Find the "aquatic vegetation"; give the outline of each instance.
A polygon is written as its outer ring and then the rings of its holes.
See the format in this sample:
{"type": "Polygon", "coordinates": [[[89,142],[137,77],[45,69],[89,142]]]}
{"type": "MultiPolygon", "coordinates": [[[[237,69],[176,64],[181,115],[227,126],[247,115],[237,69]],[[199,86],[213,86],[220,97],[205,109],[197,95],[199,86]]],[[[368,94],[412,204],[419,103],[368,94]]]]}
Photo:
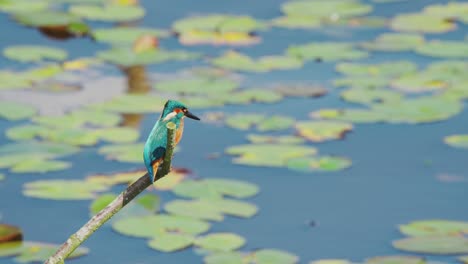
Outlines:
{"type": "MultiPolygon", "coordinates": [[[[14,257],[14,261],[20,263],[27,263],[42,262],[46,260],[56,249],[58,245],[39,242],[24,241],[15,242],[3,243],[0,244],[0,257],[14,257]]],[[[75,258],[83,256],[88,254],[89,250],[83,247],[80,247],[68,257],[70,258],[75,258]]]]}
{"type": "Polygon", "coordinates": [[[459,134],[461,135],[453,135],[447,136],[444,138],[444,142],[450,146],[458,148],[468,148],[468,135],[464,134],[459,134]]]}
{"type": "Polygon", "coordinates": [[[273,70],[281,70],[296,69],[302,67],[303,64],[301,60],[293,57],[283,56],[264,56],[257,59],[253,59],[245,55],[235,51],[227,51],[221,56],[212,60],[213,65],[231,70],[243,71],[252,72],[265,72],[273,70]]]}
{"type": "Polygon", "coordinates": [[[345,134],[352,130],[353,128],[352,124],[343,122],[323,121],[301,121],[296,124],[296,128],[301,136],[311,141],[320,142],[328,140],[339,139],[344,138],[345,134]]]}
{"type": "Polygon", "coordinates": [[[368,56],[368,52],[356,49],[352,43],[338,42],[312,42],[307,44],[297,45],[292,45],[288,47],[287,52],[288,55],[295,58],[298,58],[304,61],[312,60],[325,61],[351,60],[355,60],[364,58],[368,56]]]}

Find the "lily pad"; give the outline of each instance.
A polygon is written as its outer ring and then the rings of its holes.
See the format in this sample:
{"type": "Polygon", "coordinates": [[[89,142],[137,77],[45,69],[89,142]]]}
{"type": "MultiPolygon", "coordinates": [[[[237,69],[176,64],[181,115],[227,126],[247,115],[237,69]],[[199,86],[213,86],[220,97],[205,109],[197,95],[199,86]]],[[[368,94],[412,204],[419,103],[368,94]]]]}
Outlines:
{"type": "Polygon", "coordinates": [[[340,139],[344,137],[344,135],[353,129],[353,125],[349,123],[341,122],[317,121],[304,121],[296,124],[296,128],[301,136],[311,141],[318,142],[326,141],[327,140],[340,139]]]}
{"type": "Polygon", "coordinates": [[[29,118],[35,115],[37,111],[35,108],[29,105],[14,102],[2,101],[0,104],[0,118],[4,118],[5,119],[14,121],[29,118]]]}
{"type": "Polygon", "coordinates": [[[178,79],[163,81],[158,82],[155,86],[157,90],[165,92],[177,93],[186,94],[200,94],[209,95],[230,92],[238,87],[238,82],[228,79],[217,78],[201,77],[198,78],[186,79],[178,79]]]}
{"type": "Polygon", "coordinates": [[[5,175],[1,173],[0,174],[0,181],[4,180],[5,179],[5,175]]]}
{"type": "Polygon", "coordinates": [[[40,181],[27,182],[24,186],[23,194],[30,197],[45,199],[60,200],[82,200],[91,199],[95,197],[96,193],[102,191],[107,190],[108,186],[91,182],[84,181],[80,180],[40,180],[40,181]]]}
{"type": "Polygon", "coordinates": [[[182,44],[189,45],[203,44],[224,45],[232,45],[236,46],[258,44],[261,40],[259,37],[245,32],[227,32],[207,31],[203,31],[193,30],[191,31],[183,31],[179,36],[179,40],[182,44]]]}
{"type": "Polygon", "coordinates": [[[67,58],[67,54],[64,50],[57,48],[53,48],[45,46],[29,45],[20,45],[16,46],[12,46],[8,47],[3,50],[3,54],[6,58],[17,61],[22,62],[40,62],[44,60],[62,61],[67,58]]]}
{"type": "Polygon", "coordinates": [[[169,232],[177,232],[183,234],[189,234],[194,235],[204,233],[210,228],[210,224],[207,222],[195,219],[171,215],[157,214],[159,215],[139,216],[133,216],[121,219],[115,222],[112,227],[115,231],[128,236],[147,238],[157,237],[159,234],[163,234],[169,232]]]}
{"type": "Polygon", "coordinates": [[[17,13],[30,11],[41,12],[48,8],[50,2],[46,1],[37,2],[33,2],[26,0],[4,0],[0,2],[0,11],[6,12],[9,13],[17,13]]]}
{"type": "Polygon", "coordinates": [[[366,14],[372,11],[372,6],[364,4],[359,1],[355,0],[332,0],[310,1],[306,1],[303,0],[299,1],[293,1],[287,2],[281,6],[281,10],[289,16],[304,16],[324,18],[329,18],[333,16],[342,17],[350,17],[362,15],[366,14]]]}
{"type": "Polygon", "coordinates": [[[0,244],[14,241],[18,241],[22,240],[22,232],[20,228],[11,225],[5,224],[0,224],[0,244]]]}
{"type": "Polygon", "coordinates": [[[288,144],[249,144],[243,145],[233,146],[226,149],[227,154],[240,156],[232,160],[234,163],[253,166],[262,166],[279,167],[286,166],[289,159],[300,158],[306,156],[314,155],[318,152],[315,148],[307,146],[288,144]]]}
{"type": "Polygon", "coordinates": [[[298,262],[299,261],[299,257],[288,252],[282,250],[274,249],[261,249],[263,250],[259,250],[254,253],[254,263],[259,264],[293,264],[298,262]]]}
{"type": "Polygon", "coordinates": [[[256,185],[246,182],[235,180],[218,178],[208,178],[210,179],[198,180],[187,180],[181,183],[174,188],[173,191],[176,195],[189,198],[205,198],[210,199],[217,198],[215,199],[223,198],[223,196],[230,196],[236,198],[245,198],[253,196],[258,193],[259,189],[256,185]]]}
{"type": "Polygon", "coordinates": [[[360,88],[354,87],[349,89],[348,89],[341,93],[341,98],[349,102],[365,104],[379,103],[383,102],[384,103],[394,103],[402,100],[404,96],[400,92],[384,89],[360,88]]]}
{"type": "Polygon", "coordinates": [[[291,85],[283,84],[285,85],[280,85],[274,90],[284,96],[291,97],[319,97],[324,95],[328,93],[328,90],[325,88],[320,86],[308,85],[291,85]]]}
{"type": "Polygon", "coordinates": [[[223,214],[245,218],[249,218],[256,214],[257,210],[258,210],[256,206],[245,202],[227,199],[200,199],[196,200],[173,200],[165,205],[165,210],[172,214],[199,219],[207,220],[220,221],[224,219],[223,214]]]}
{"type": "Polygon", "coordinates": [[[407,61],[394,61],[390,62],[387,62],[375,64],[351,63],[340,63],[336,66],[336,70],[341,73],[346,75],[353,76],[377,76],[392,77],[399,76],[413,72],[416,72],[417,67],[414,63],[407,61]]]}
{"type": "Polygon", "coordinates": [[[397,31],[410,32],[433,33],[441,33],[450,31],[455,29],[456,25],[451,21],[441,16],[435,16],[430,14],[424,13],[407,13],[398,15],[392,19],[390,24],[391,28],[397,31]]]}
{"type": "Polygon", "coordinates": [[[0,90],[5,90],[20,89],[29,88],[32,84],[30,80],[19,74],[14,72],[8,71],[0,71],[0,90]]]}
{"type": "Polygon", "coordinates": [[[286,116],[274,115],[270,116],[266,116],[259,114],[237,114],[228,116],[225,121],[227,126],[238,129],[243,130],[247,130],[254,126],[255,126],[257,130],[264,132],[269,131],[275,131],[287,129],[293,125],[295,121],[294,119],[286,116]]]}
{"type": "Polygon", "coordinates": [[[424,259],[425,258],[414,256],[409,256],[399,255],[401,256],[395,255],[397,256],[382,256],[374,257],[367,259],[366,260],[365,264],[393,264],[397,263],[402,264],[421,264],[426,263],[424,259]]]}
{"type": "Polygon", "coordinates": [[[196,238],[193,235],[173,233],[161,233],[156,236],[148,242],[149,247],[164,252],[172,252],[184,249],[192,245],[196,238]]]}
{"type": "Polygon", "coordinates": [[[368,56],[367,52],[355,49],[354,45],[352,43],[332,42],[312,42],[307,44],[301,45],[293,45],[287,48],[287,55],[307,61],[308,60],[320,60],[327,61],[348,60],[352,60],[364,58],[368,56]]]}
{"type": "Polygon", "coordinates": [[[232,93],[216,94],[215,97],[221,100],[227,104],[247,104],[255,102],[262,103],[272,103],[280,101],[283,99],[283,96],[276,92],[265,89],[259,88],[250,88],[248,89],[232,93]]]}
{"type": "Polygon", "coordinates": [[[320,260],[312,261],[308,264],[351,264],[353,263],[345,259],[322,259],[320,260]]]}
{"type": "Polygon", "coordinates": [[[162,111],[161,105],[163,105],[167,100],[161,96],[157,96],[137,94],[127,94],[116,97],[109,101],[92,105],[90,108],[96,110],[113,112],[114,113],[131,113],[135,114],[146,113],[153,113],[162,111]]]}
{"type": "Polygon", "coordinates": [[[373,42],[365,42],[361,44],[363,48],[376,51],[384,51],[391,52],[408,51],[413,50],[418,47],[420,47],[424,44],[425,40],[423,36],[419,34],[407,33],[383,33],[376,38],[373,42]]]}
{"type": "Polygon", "coordinates": [[[468,135],[462,134],[458,135],[455,135],[447,136],[444,138],[444,142],[450,146],[458,148],[468,148],[468,135]]]}
{"type": "Polygon", "coordinates": [[[38,158],[36,159],[30,159],[16,164],[11,168],[11,172],[18,173],[44,173],[52,171],[57,171],[66,169],[71,167],[71,163],[62,161],[50,160],[43,158],[38,158]]]}
{"type": "Polygon", "coordinates": [[[194,241],[194,245],[195,245],[204,249],[214,251],[232,251],[237,249],[241,247],[245,244],[245,239],[237,234],[229,233],[214,233],[199,237],[194,241]]]}
{"type": "MultiPolygon", "coordinates": [[[[48,244],[40,242],[14,242],[4,243],[0,244],[0,256],[5,257],[9,257],[16,256],[14,261],[21,263],[44,262],[48,258],[54,253],[60,245],[48,244]]],[[[88,254],[89,250],[83,247],[79,247],[69,256],[66,258],[76,258],[88,254]]]]}
{"type": "Polygon", "coordinates": [[[457,221],[443,220],[425,220],[421,221],[415,221],[408,224],[398,226],[400,230],[403,234],[410,236],[423,236],[446,235],[461,235],[468,234],[468,222],[457,221]]]}
{"type": "Polygon", "coordinates": [[[427,42],[423,45],[419,46],[415,49],[416,52],[423,55],[441,58],[468,58],[468,46],[465,41],[445,41],[438,40],[434,41],[427,42]]]}
{"type": "Polygon", "coordinates": [[[392,243],[395,248],[402,250],[416,253],[435,254],[449,255],[454,254],[464,254],[468,253],[468,239],[464,237],[460,236],[448,236],[441,235],[437,236],[420,236],[410,237],[403,239],[395,241],[392,243]]]}
{"type": "Polygon", "coordinates": [[[296,136],[273,136],[254,134],[251,134],[247,135],[247,138],[251,143],[260,144],[266,143],[271,144],[275,143],[286,144],[299,144],[304,142],[305,141],[303,138],[296,136]]]}
{"type": "Polygon", "coordinates": [[[251,32],[256,30],[265,28],[265,24],[248,16],[237,16],[229,15],[216,14],[212,15],[196,16],[183,19],[175,22],[173,26],[173,29],[178,32],[182,32],[194,30],[207,31],[232,32],[251,32]]]}
{"type": "Polygon", "coordinates": [[[287,28],[292,29],[312,29],[320,27],[322,23],[322,18],[319,17],[298,15],[293,15],[289,16],[284,16],[276,18],[271,22],[274,26],[287,28]]]}
{"type": "Polygon", "coordinates": [[[103,51],[97,53],[97,57],[107,62],[115,64],[121,66],[128,67],[138,65],[144,65],[160,63],[173,60],[174,61],[183,61],[195,59],[200,57],[200,54],[191,52],[183,51],[170,51],[159,49],[155,49],[138,52],[134,51],[131,47],[115,47],[109,50],[103,51]]]}
{"type": "Polygon", "coordinates": [[[115,27],[111,28],[105,28],[97,29],[93,30],[92,34],[94,39],[99,42],[103,42],[118,46],[121,45],[130,45],[134,43],[139,37],[143,35],[147,35],[160,38],[168,36],[169,32],[162,30],[154,29],[150,28],[120,27],[115,27]]]}
{"type": "Polygon", "coordinates": [[[77,16],[92,20],[104,21],[109,22],[116,22],[133,21],[137,20],[141,18],[145,15],[145,11],[142,7],[134,5],[125,5],[127,6],[119,5],[109,5],[102,6],[96,5],[75,5],[70,7],[69,12],[77,16]]]}
{"type": "Polygon", "coordinates": [[[98,153],[105,155],[107,159],[112,160],[116,160],[122,162],[141,163],[142,159],[142,154],[141,154],[143,147],[143,143],[137,143],[133,144],[123,144],[109,145],[99,148],[98,153]]]}
{"type": "Polygon", "coordinates": [[[94,215],[96,214],[103,209],[117,197],[117,195],[116,194],[108,193],[109,194],[105,194],[101,195],[91,203],[90,208],[91,214],[94,215]]]}
{"type": "Polygon", "coordinates": [[[64,26],[82,23],[81,22],[80,18],[72,14],[66,12],[52,11],[45,10],[40,12],[32,11],[17,13],[13,18],[23,25],[34,27],[64,26]]]}
{"type": "Polygon", "coordinates": [[[231,70],[253,72],[265,72],[273,70],[279,70],[296,69],[302,67],[303,63],[300,59],[293,57],[284,56],[280,55],[276,56],[267,56],[261,57],[257,59],[253,59],[241,53],[234,51],[228,51],[221,56],[212,60],[212,63],[216,66],[231,70]]]}
{"type": "Polygon", "coordinates": [[[306,172],[315,171],[337,171],[345,169],[351,166],[351,162],[348,158],[333,156],[321,156],[317,157],[306,157],[296,158],[288,160],[288,164],[287,165],[289,169],[306,172]]]}

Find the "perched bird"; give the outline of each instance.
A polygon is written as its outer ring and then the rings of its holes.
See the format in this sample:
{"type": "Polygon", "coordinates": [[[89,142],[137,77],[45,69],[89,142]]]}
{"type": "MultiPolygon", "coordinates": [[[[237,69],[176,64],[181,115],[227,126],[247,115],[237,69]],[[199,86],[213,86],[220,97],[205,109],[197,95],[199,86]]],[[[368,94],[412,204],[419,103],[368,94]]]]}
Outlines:
{"type": "Polygon", "coordinates": [[[176,124],[175,146],[180,141],[183,133],[184,125],[184,118],[186,117],[197,120],[201,119],[189,112],[186,106],[180,102],[173,100],[169,100],[165,103],[163,111],[159,119],[155,124],[151,131],[145,144],[143,156],[145,165],[151,178],[151,182],[154,182],[154,178],[159,166],[163,161],[167,145],[167,129],[166,127],[167,123],[172,122],[176,124]]]}

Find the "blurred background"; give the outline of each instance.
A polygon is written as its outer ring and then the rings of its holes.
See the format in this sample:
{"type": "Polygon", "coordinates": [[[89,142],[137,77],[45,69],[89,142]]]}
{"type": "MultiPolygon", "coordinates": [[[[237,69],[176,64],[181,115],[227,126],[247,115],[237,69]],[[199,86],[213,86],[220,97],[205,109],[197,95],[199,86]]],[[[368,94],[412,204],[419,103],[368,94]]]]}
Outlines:
{"type": "Polygon", "coordinates": [[[184,136],[173,159],[174,172],[149,188],[98,231],[74,253],[72,263],[250,263],[265,264],[312,263],[316,264],[377,263],[468,263],[467,178],[468,131],[465,101],[468,97],[468,5],[467,1],[405,0],[262,0],[246,2],[233,1],[67,0],[0,0],[0,188],[0,263],[41,262],[73,233],[131,183],[145,173],[142,157],[143,144],[168,99],[178,99],[203,121],[186,120],[184,136]]]}

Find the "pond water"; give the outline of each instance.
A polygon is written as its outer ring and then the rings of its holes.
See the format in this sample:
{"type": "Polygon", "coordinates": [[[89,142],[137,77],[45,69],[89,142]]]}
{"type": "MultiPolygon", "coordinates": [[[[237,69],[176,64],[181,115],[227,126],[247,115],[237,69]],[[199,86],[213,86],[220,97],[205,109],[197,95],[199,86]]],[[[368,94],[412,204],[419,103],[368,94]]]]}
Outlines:
{"type": "MultiPolygon", "coordinates": [[[[468,198],[468,186],[467,149],[449,147],[442,139],[446,136],[456,134],[468,134],[467,109],[445,120],[421,124],[355,123],[352,131],[339,140],[303,144],[316,147],[323,153],[346,157],[352,161],[351,167],[333,172],[322,171],[302,172],[282,167],[259,167],[233,164],[233,156],[223,153],[227,147],[248,143],[246,135],[256,130],[242,131],[223,125],[186,120],[184,137],[173,161],[174,166],[191,169],[193,178],[228,178],[254,183],[261,189],[254,197],[244,199],[260,208],[256,215],[247,219],[228,216],[222,221],[213,223],[210,232],[233,232],[247,239],[242,251],[270,248],[285,250],[299,257],[299,263],[308,263],[313,260],[337,258],[360,262],[369,257],[404,254],[427,257],[432,260],[455,264],[457,256],[405,253],[392,247],[391,241],[406,237],[398,231],[398,225],[418,220],[438,219],[464,221],[468,218],[468,211],[464,203],[468,198]],[[452,176],[455,180],[441,180],[441,175],[452,176]],[[207,158],[214,153],[220,153],[216,159],[207,158]]],[[[74,164],[70,169],[44,173],[10,173],[7,168],[0,170],[7,176],[0,183],[0,222],[21,227],[25,240],[60,244],[89,219],[90,200],[58,201],[28,197],[22,194],[25,183],[38,180],[63,179],[84,179],[87,175],[142,169],[144,164],[113,161],[96,152],[107,143],[100,142],[95,146],[85,147],[78,153],[61,159],[74,164]]],[[[309,113],[326,108],[352,108],[360,105],[340,99],[341,90],[333,87],[332,81],[342,76],[334,70],[338,62],[322,62],[308,61],[300,69],[282,70],[260,73],[241,73],[244,86],[260,87],[286,83],[306,83],[327,87],[328,93],[320,98],[300,97],[289,97],[274,103],[258,103],[192,109],[195,114],[202,116],[214,111],[230,115],[240,112],[290,116],[298,120],[310,120],[309,113]]],[[[124,236],[113,231],[110,225],[106,225],[85,242],[84,246],[90,249],[90,254],[70,261],[75,263],[203,263],[203,258],[192,248],[170,253],[162,253],[148,247],[146,239],[124,236]]],[[[281,15],[280,6],[286,1],[264,0],[241,3],[234,1],[158,1],[142,0],[140,4],[145,8],[146,14],[139,26],[170,28],[173,22],[191,15],[217,13],[243,15],[268,20],[281,15]]],[[[262,40],[259,44],[237,47],[235,49],[254,58],[267,55],[280,54],[290,45],[319,41],[360,42],[371,41],[384,32],[391,32],[389,28],[325,27],[313,30],[273,28],[258,33],[262,40]]],[[[70,59],[93,55],[109,46],[87,39],[73,39],[66,41],[50,40],[33,29],[20,26],[9,18],[8,14],[0,12],[0,49],[19,44],[36,44],[67,49],[70,59]]],[[[448,1],[402,1],[378,4],[369,1],[374,7],[372,15],[390,18],[400,13],[418,12],[427,5],[448,3],[448,1]]],[[[421,69],[439,59],[408,51],[395,53],[373,51],[369,57],[355,61],[361,63],[375,63],[404,60],[414,63],[421,69]]],[[[172,50],[180,49],[202,53],[209,58],[218,56],[230,48],[225,46],[200,45],[190,46],[183,45],[174,37],[160,39],[160,46],[172,50]]],[[[208,65],[205,58],[185,62],[170,62],[147,66],[148,74],[170,74],[180,69],[208,65]]],[[[441,34],[425,34],[426,42],[433,39],[466,41],[468,26],[458,22],[457,30],[441,34]]],[[[139,127],[141,143],[145,140],[159,114],[149,113],[144,115],[139,127]]],[[[24,70],[30,65],[0,58],[0,69],[24,70]]],[[[122,81],[123,76],[115,67],[107,66],[99,69],[98,77],[114,77],[122,81]]],[[[30,122],[29,120],[13,121],[0,120],[1,131],[30,122]]],[[[170,192],[156,192],[164,203],[178,197],[170,192]]],[[[297,132],[292,126],[285,130],[265,134],[278,135],[292,135],[297,132]]],[[[12,141],[2,133],[0,140],[2,145],[12,141]]],[[[11,258],[0,258],[0,263],[17,263],[11,258]]],[[[0,92],[0,99],[13,98],[6,92],[0,92]]],[[[112,188],[116,194],[125,188],[120,185],[112,188]]],[[[92,27],[107,26],[103,23],[91,22],[92,27]]],[[[37,102],[42,105],[54,102],[37,102]]],[[[160,110],[162,104],[154,107],[160,110]]]]}

